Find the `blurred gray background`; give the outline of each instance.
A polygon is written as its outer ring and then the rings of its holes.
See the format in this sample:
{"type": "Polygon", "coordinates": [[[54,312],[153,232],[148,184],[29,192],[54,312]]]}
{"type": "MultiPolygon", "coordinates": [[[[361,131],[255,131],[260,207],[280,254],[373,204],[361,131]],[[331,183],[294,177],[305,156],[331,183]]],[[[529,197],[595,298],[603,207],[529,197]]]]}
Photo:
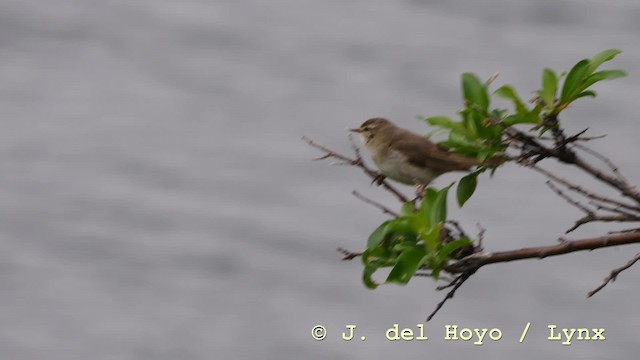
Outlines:
{"type": "MultiPolygon", "coordinates": [[[[593,146],[615,159],[632,182],[640,183],[637,100],[640,89],[640,4],[636,1],[385,1],[381,0],[319,1],[154,1],[6,0],[0,2],[0,353],[2,359],[348,359],[394,357],[538,359],[544,356],[587,359],[636,357],[640,269],[632,268],[591,300],[584,297],[613,268],[622,265],[639,250],[632,246],[491,266],[478,272],[425,328],[430,342],[391,342],[384,339],[385,330],[395,323],[415,329],[442,297],[430,279],[416,279],[405,287],[385,286],[370,292],[360,283],[360,262],[340,262],[337,246],[361,251],[369,234],[386,216],[349,195],[353,188],[392,207],[396,202],[356,169],[309,161],[320,154],[300,140],[303,134],[337,150],[349,152],[345,128],[356,126],[369,117],[385,115],[405,127],[425,133],[430,129],[414,119],[416,115],[454,115],[461,106],[458,75],[470,70],[484,79],[499,71],[498,85],[511,82],[525,98],[539,87],[542,67],[566,70],[577,61],[610,47],[625,50],[609,67],[626,69],[630,77],[597,85],[598,98],[578,101],[562,118],[571,132],[591,127],[591,134],[609,134],[593,146]],[[444,341],[444,324],[502,329],[503,340],[482,345],[444,341]],[[606,342],[574,342],[572,347],[546,341],[547,326],[605,328],[606,342]],[[356,324],[367,340],[347,342],[338,337],[346,324],[356,324]],[[320,323],[330,331],[325,342],[313,341],[310,329],[320,323]],[[533,324],[525,343],[517,342],[527,321],[533,324]]],[[[475,234],[477,222],[487,229],[485,244],[488,252],[554,243],[581,213],[550,192],[540,175],[509,165],[491,180],[482,177],[478,194],[460,211],[451,201],[451,215],[475,234]]],[[[591,226],[576,232],[574,238],[603,234],[613,226],[591,226]]],[[[445,186],[457,177],[443,176],[434,185],[445,186]]]]}

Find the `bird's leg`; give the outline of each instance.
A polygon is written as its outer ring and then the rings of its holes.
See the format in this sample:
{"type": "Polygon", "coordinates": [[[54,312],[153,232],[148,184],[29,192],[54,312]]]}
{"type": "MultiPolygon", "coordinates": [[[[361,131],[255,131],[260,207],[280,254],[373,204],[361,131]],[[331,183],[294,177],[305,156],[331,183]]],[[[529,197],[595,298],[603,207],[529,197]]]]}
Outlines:
{"type": "Polygon", "coordinates": [[[383,182],[386,178],[382,173],[378,173],[373,179],[371,183],[372,186],[374,183],[379,186],[381,186],[383,182]]]}
{"type": "Polygon", "coordinates": [[[426,187],[428,187],[424,184],[418,183],[415,186],[415,192],[416,196],[414,200],[414,201],[422,199],[425,196],[426,192],[426,187]]]}

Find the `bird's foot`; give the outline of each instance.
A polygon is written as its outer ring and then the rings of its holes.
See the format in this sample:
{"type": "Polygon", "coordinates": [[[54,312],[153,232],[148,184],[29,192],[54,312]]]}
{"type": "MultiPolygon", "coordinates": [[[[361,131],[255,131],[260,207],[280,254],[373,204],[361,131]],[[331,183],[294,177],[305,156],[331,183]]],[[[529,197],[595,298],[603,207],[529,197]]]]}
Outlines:
{"type": "Polygon", "coordinates": [[[373,179],[371,183],[371,185],[375,184],[379,186],[382,185],[382,184],[386,178],[387,177],[380,173],[378,173],[373,179]]]}
{"type": "Polygon", "coordinates": [[[415,187],[415,192],[416,198],[413,200],[419,200],[425,197],[426,191],[427,186],[424,184],[416,184],[415,187]]]}

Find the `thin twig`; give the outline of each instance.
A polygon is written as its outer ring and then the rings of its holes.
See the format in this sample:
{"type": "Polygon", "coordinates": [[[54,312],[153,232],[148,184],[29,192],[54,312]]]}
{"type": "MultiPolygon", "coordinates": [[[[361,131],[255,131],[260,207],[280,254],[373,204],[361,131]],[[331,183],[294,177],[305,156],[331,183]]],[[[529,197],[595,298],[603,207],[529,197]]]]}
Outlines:
{"type": "Polygon", "coordinates": [[[324,146],[317,143],[311,139],[303,135],[302,139],[309,144],[309,145],[326,153],[326,154],[313,160],[320,160],[330,158],[330,157],[338,159],[350,165],[359,167],[378,184],[394,195],[400,202],[405,203],[410,200],[386,181],[382,179],[381,174],[366,166],[355,143],[352,140],[351,142],[356,158],[354,159],[334,151],[324,146]]]}
{"type": "Polygon", "coordinates": [[[617,189],[621,192],[621,194],[639,203],[640,203],[640,193],[625,181],[621,181],[616,175],[612,176],[603,172],[580,158],[576,157],[574,164],[597,179],[608,184],[617,189]]]}
{"type": "Polygon", "coordinates": [[[538,172],[542,174],[546,177],[566,187],[570,190],[579,193],[588,198],[610,204],[619,206],[627,209],[636,211],[640,211],[640,206],[635,205],[626,203],[607,197],[593,193],[584,189],[584,188],[556,175],[545,169],[535,164],[528,162],[524,162],[523,164],[538,172]]]}
{"type": "Polygon", "coordinates": [[[574,226],[573,226],[564,233],[569,233],[575,230],[579,227],[585,224],[592,222],[635,222],[640,221],[640,217],[631,217],[624,215],[613,215],[609,216],[601,215],[597,215],[592,213],[586,215],[575,222],[574,226]]]}
{"type": "Polygon", "coordinates": [[[355,190],[352,190],[352,195],[361,200],[383,211],[383,213],[388,214],[394,217],[399,217],[400,215],[394,211],[379,203],[375,201],[364,196],[355,190]]]}
{"type": "Polygon", "coordinates": [[[455,293],[460,287],[470,276],[474,274],[477,269],[473,269],[475,270],[470,270],[465,272],[461,274],[452,281],[449,285],[442,287],[444,289],[449,287],[453,287],[446,295],[443,300],[438,303],[434,311],[427,317],[426,322],[430,321],[449,299],[453,298],[455,293]]]}
{"type": "Polygon", "coordinates": [[[640,228],[631,228],[633,229],[628,229],[612,231],[610,231],[606,234],[612,235],[613,234],[620,234],[634,232],[640,232],[640,228]]]}
{"type": "Polygon", "coordinates": [[[628,184],[628,180],[624,176],[619,170],[619,167],[612,162],[609,158],[598,152],[583,145],[579,144],[575,144],[575,147],[590,154],[591,155],[597,158],[606,164],[621,182],[628,184]]]}
{"type": "Polygon", "coordinates": [[[450,220],[446,220],[446,224],[447,223],[453,226],[459,233],[462,236],[469,238],[464,231],[460,225],[458,221],[453,220],[449,219],[450,220]]]}
{"type": "Polygon", "coordinates": [[[478,229],[478,237],[477,235],[478,241],[478,246],[475,248],[479,251],[483,251],[484,247],[483,246],[484,237],[486,230],[484,227],[482,227],[480,223],[477,223],[476,225],[478,229]]]}
{"type": "Polygon", "coordinates": [[[445,269],[448,273],[462,273],[470,269],[477,268],[489,264],[500,263],[528,259],[535,259],[563,255],[569,253],[586,250],[592,250],[609,247],[640,243],[640,230],[636,230],[615,234],[608,234],[603,236],[592,238],[576,240],[565,240],[556,244],[538,247],[524,248],[520,249],[489,253],[475,253],[446,266],[445,269]]]}
{"type": "Polygon", "coordinates": [[[567,147],[567,139],[562,129],[557,127],[558,123],[557,117],[545,117],[544,121],[551,129],[555,144],[555,148],[549,148],[543,145],[533,137],[511,126],[507,126],[507,130],[505,134],[514,140],[532,147],[534,150],[521,155],[522,160],[526,160],[533,156],[536,157],[532,160],[534,164],[545,158],[553,157],[564,163],[571,164],[576,166],[597,179],[619,190],[624,196],[634,200],[635,202],[640,203],[640,193],[627,182],[618,177],[617,173],[613,175],[607,174],[596,168],[579,157],[571,148],[567,147]]]}
{"type": "Polygon", "coordinates": [[[559,188],[550,180],[546,180],[546,185],[550,187],[556,194],[567,201],[567,202],[583,211],[584,212],[589,215],[593,215],[594,211],[590,209],[578,201],[575,200],[566,194],[559,188]]]}
{"type": "MultiPolygon", "coordinates": [[[[585,216],[577,220],[574,225],[565,232],[565,234],[573,231],[585,224],[592,222],[619,222],[640,221],[640,216],[620,211],[618,215],[608,216],[595,214],[596,212],[579,202],[573,199],[556,186],[549,180],[546,183],[549,187],[561,197],[574,206],[585,212],[585,216]]],[[[599,206],[599,208],[605,209],[613,212],[616,209],[599,206]]]]}
{"type": "Polygon", "coordinates": [[[614,282],[619,274],[623,271],[633,266],[636,262],[640,260],[640,253],[637,253],[634,258],[621,267],[612,270],[610,274],[603,281],[603,283],[596,288],[589,292],[588,291],[587,298],[591,297],[602,289],[610,282],[614,282]]]}
{"type": "Polygon", "coordinates": [[[596,214],[594,210],[591,209],[567,195],[549,180],[546,183],[549,187],[561,197],[571,204],[587,214],[583,217],[578,219],[572,227],[568,229],[565,233],[569,233],[575,230],[582,225],[592,222],[619,222],[638,221],[640,218],[636,215],[623,212],[621,215],[608,216],[596,214]]]}
{"type": "Polygon", "coordinates": [[[337,250],[339,252],[342,254],[343,254],[343,256],[341,260],[344,261],[351,260],[362,255],[362,253],[354,252],[352,252],[341,247],[338,247],[337,250]]]}
{"type": "Polygon", "coordinates": [[[592,200],[588,203],[593,206],[598,210],[602,210],[611,212],[631,217],[635,217],[639,215],[638,214],[634,214],[624,210],[618,206],[619,207],[612,207],[592,200]]]}
{"type": "MultiPolygon", "coordinates": [[[[581,141],[586,142],[601,139],[606,137],[608,135],[604,134],[603,135],[587,136],[579,136],[584,133],[589,129],[587,128],[579,133],[568,138],[567,141],[569,143],[576,143],[577,141],[581,141]]],[[[544,136],[542,136],[538,139],[545,140],[553,140],[552,138],[544,136]]]]}

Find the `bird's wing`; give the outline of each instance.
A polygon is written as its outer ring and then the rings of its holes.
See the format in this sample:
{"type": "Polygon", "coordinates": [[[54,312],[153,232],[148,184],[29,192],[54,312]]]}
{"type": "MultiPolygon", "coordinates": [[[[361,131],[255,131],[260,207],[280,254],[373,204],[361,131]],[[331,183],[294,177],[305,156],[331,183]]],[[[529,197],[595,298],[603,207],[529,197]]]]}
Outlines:
{"type": "Polygon", "coordinates": [[[411,164],[421,167],[428,167],[439,172],[458,171],[467,171],[471,167],[479,164],[477,159],[453,153],[437,145],[426,138],[416,134],[410,133],[406,133],[402,141],[397,142],[392,146],[407,156],[407,161],[411,164]]]}

